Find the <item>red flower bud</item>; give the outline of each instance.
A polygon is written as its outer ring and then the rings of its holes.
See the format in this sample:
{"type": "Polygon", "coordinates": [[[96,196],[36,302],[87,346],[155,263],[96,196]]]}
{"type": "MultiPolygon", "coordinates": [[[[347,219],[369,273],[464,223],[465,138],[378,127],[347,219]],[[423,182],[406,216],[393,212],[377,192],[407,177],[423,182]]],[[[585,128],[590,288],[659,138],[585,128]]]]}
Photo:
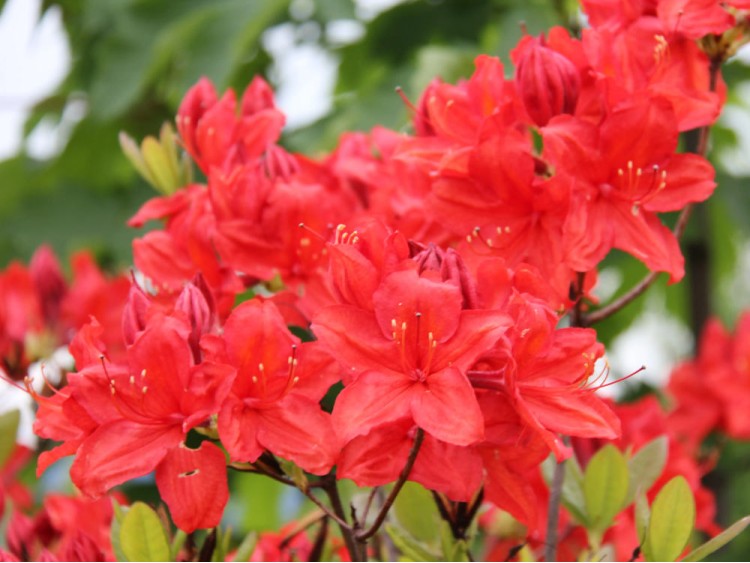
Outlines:
{"type": "Polygon", "coordinates": [[[199,344],[201,336],[211,331],[215,321],[215,308],[212,296],[202,276],[198,274],[193,281],[185,285],[176,302],[175,309],[185,313],[191,327],[191,332],[188,340],[197,364],[201,361],[199,344]]]}
{"type": "Polygon", "coordinates": [[[130,288],[127,301],[123,310],[122,317],[122,332],[124,341],[127,346],[131,346],[135,341],[139,333],[143,331],[146,327],[147,321],[147,312],[150,306],[150,300],[142,289],[134,282],[133,282],[130,288]]]}
{"type": "Polygon", "coordinates": [[[478,309],[478,296],[476,284],[461,256],[453,249],[444,250],[431,243],[427,247],[414,255],[413,260],[417,262],[419,275],[426,271],[438,271],[442,281],[450,281],[460,289],[462,297],[462,309],[478,309]]]}
{"type": "Polygon", "coordinates": [[[580,78],[578,70],[571,61],[561,54],[544,45],[544,38],[529,39],[522,47],[516,70],[516,80],[518,92],[528,114],[539,127],[546,125],[555,115],[574,113],[578,99],[580,88],[580,78]]]}
{"type": "Polygon", "coordinates": [[[58,261],[50,247],[46,245],[42,245],[37,249],[32,257],[29,268],[30,275],[40,300],[44,318],[47,323],[54,324],[59,316],[60,304],[67,290],[67,286],[58,261]]]}

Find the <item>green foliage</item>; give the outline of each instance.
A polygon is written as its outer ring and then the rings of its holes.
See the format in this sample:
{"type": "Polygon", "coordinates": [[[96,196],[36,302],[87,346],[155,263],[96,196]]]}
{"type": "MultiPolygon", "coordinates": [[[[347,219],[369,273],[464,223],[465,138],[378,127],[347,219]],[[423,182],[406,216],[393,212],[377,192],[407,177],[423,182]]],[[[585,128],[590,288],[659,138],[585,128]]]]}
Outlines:
{"type": "Polygon", "coordinates": [[[248,561],[257,543],[257,532],[249,532],[243,539],[239,545],[232,560],[234,562],[248,561]]]}
{"type": "Polygon", "coordinates": [[[629,481],[627,460],[615,446],[608,444],[596,453],[587,466],[584,474],[583,489],[589,530],[596,533],[601,533],[608,528],[613,518],[624,507],[629,481]]]}
{"type": "Polygon", "coordinates": [[[2,467],[6,460],[11,456],[16,444],[16,438],[18,427],[20,420],[20,411],[14,410],[0,415],[0,467],[2,467]]]}
{"type": "Polygon", "coordinates": [[[661,436],[649,442],[644,446],[640,448],[636,454],[628,460],[629,480],[628,491],[626,497],[625,506],[634,501],[635,496],[639,491],[645,493],[656,481],[661,474],[666,464],[668,451],[668,440],[667,436],[661,436]]]}
{"type": "Polygon", "coordinates": [[[157,514],[144,503],[136,502],[130,507],[121,520],[119,533],[120,549],[128,561],[170,561],[170,545],[165,531],[157,514]]]}
{"type": "Polygon", "coordinates": [[[393,511],[400,527],[410,534],[413,538],[426,545],[437,547],[440,536],[440,531],[439,527],[440,519],[435,509],[435,505],[431,493],[419,484],[412,482],[407,482],[398,495],[394,504],[393,511]]]}
{"type": "Polygon", "coordinates": [[[721,548],[740,534],[750,523],[750,516],[746,516],[735,523],[716,536],[692,551],[681,560],[684,562],[701,561],[713,553],[721,548]]]}
{"type": "Polygon", "coordinates": [[[642,546],[645,558],[649,561],[675,561],[689,541],[695,521],[695,503],[690,487],[684,477],[678,475],[672,479],[662,488],[651,506],[650,516],[645,539],[642,546]]]}

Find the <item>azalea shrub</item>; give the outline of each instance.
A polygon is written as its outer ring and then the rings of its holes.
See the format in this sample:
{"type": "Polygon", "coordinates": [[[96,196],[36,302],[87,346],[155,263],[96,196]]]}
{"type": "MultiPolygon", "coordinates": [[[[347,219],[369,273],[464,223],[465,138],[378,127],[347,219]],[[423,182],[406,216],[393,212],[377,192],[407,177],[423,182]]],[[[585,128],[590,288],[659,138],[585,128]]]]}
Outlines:
{"type": "Polygon", "coordinates": [[[490,55],[477,56],[473,75],[454,84],[436,77],[412,102],[409,129],[344,133],[333,151],[319,156],[291,152],[279,142],[286,120],[267,81],[257,75],[243,92],[219,91],[204,77],[184,95],[174,123],[139,143],[123,132],[119,142],[135,168],[161,194],[145,202],[128,225],[154,227],[133,241],[134,266],[129,273],[107,276],[86,251],[73,257],[69,279],[50,248],[40,247],[28,265],[15,261],[0,274],[0,364],[7,391],[35,404],[33,428],[39,447],[11,440],[28,409],[5,408],[0,458],[5,538],[2,560],[542,560],[699,561],[739,535],[749,519],[723,529],[716,521],[716,498],[703,479],[721,455],[716,436],[748,441],[750,317],[745,313],[733,334],[714,319],[707,324],[695,359],[677,365],[665,389],[618,404],[599,392],[641,372],[612,376],[596,325],[627,307],[663,273],[674,284],[686,277],[680,240],[693,207],[710,198],[716,188],[714,167],[706,158],[709,136],[727,96],[721,66],[747,39],[750,4],[742,0],[621,4],[583,0],[587,24],[579,35],[557,26],[538,36],[526,34],[510,53],[511,67],[490,55]],[[251,473],[282,484],[306,500],[299,517],[275,532],[238,534],[221,522],[233,497],[229,473],[251,473]],[[614,248],[641,262],[649,272],[642,281],[609,302],[597,298],[598,268],[614,248]],[[66,458],[76,493],[47,495],[38,502],[19,475],[31,465],[40,477],[66,458]],[[158,499],[131,498],[118,487],[136,481],[155,484],[158,499]]]}

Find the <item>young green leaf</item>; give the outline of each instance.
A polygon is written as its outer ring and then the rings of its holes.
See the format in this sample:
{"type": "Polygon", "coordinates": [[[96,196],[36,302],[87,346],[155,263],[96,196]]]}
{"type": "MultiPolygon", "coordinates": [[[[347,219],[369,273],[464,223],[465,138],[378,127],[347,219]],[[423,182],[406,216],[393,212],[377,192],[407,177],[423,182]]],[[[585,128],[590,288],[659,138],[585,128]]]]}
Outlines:
{"type": "Polygon", "coordinates": [[[602,531],[606,529],[614,517],[623,508],[628,488],[628,465],[623,455],[614,445],[608,444],[596,453],[590,461],[586,469],[583,482],[583,490],[589,526],[592,531],[602,531]]]}
{"type": "Polygon", "coordinates": [[[187,534],[182,530],[178,529],[175,534],[172,540],[170,547],[170,561],[176,561],[177,557],[187,538],[187,534]]]}
{"type": "Polygon", "coordinates": [[[248,533],[238,547],[232,560],[234,562],[248,561],[255,548],[258,538],[257,532],[252,532],[248,533]]]}
{"type": "Polygon", "coordinates": [[[429,551],[424,547],[423,543],[418,541],[405,531],[396,526],[391,524],[386,524],[385,530],[395,546],[406,560],[417,561],[440,561],[442,558],[429,551]]]}
{"type": "Polygon", "coordinates": [[[651,515],[643,548],[644,557],[649,561],[674,561],[686,546],[695,523],[695,504],[691,489],[684,477],[676,476],[665,485],[658,494],[651,507],[651,515]]]}
{"type": "Polygon", "coordinates": [[[736,522],[721,533],[706,542],[691,552],[681,560],[687,562],[700,561],[713,553],[728,543],[743,531],[750,523],[750,516],[746,516],[736,522]]]}
{"type": "Polygon", "coordinates": [[[394,503],[393,511],[399,525],[417,540],[431,547],[437,547],[441,529],[438,524],[439,520],[431,493],[417,483],[407,482],[401,490],[394,503]]]}
{"type": "Polygon", "coordinates": [[[119,536],[121,549],[128,561],[170,561],[170,548],[166,533],[157,514],[152,509],[142,502],[136,502],[130,508],[124,517],[120,526],[120,532],[119,536]]]}
{"type": "Polygon", "coordinates": [[[665,436],[660,436],[639,449],[637,453],[628,461],[629,475],[630,475],[628,491],[626,498],[625,505],[629,504],[633,501],[638,490],[646,493],[655,482],[661,474],[666,464],[668,452],[668,438],[665,436]]]}
{"type": "Polygon", "coordinates": [[[290,477],[296,486],[302,491],[306,491],[308,487],[308,479],[303,469],[293,462],[288,460],[279,459],[279,464],[286,475],[290,477]]]}
{"type": "Polygon", "coordinates": [[[636,494],[635,505],[635,524],[637,536],[639,540],[639,545],[643,545],[648,529],[651,514],[646,495],[641,491],[636,494]]]}
{"type": "Polygon", "coordinates": [[[117,561],[122,562],[127,562],[128,560],[121,547],[120,538],[121,525],[126,512],[127,508],[121,507],[115,499],[112,499],[113,512],[114,516],[111,523],[110,536],[114,554],[117,561]]]}

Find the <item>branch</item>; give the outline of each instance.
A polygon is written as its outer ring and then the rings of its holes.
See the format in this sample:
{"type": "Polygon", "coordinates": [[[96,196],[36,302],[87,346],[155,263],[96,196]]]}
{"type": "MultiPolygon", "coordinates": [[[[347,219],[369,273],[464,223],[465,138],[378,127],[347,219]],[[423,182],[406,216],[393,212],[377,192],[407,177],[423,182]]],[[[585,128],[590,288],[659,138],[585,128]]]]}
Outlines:
{"type": "Polygon", "coordinates": [[[357,526],[356,520],[353,527],[347,523],[345,514],[335,479],[330,478],[322,483],[323,488],[328,496],[334,511],[337,517],[337,521],[346,546],[352,561],[362,561],[363,557],[359,551],[354,531],[357,526]],[[340,524],[343,520],[344,525],[340,524]]]}
{"type": "Polygon", "coordinates": [[[371,491],[363,511],[362,520],[363,523],[366,523],[367,517],[374,499],[377,494],[379,490],[379,486],[375,486],[371,491]]]}
{"type": "MultiPolygon", "coordinates": [[[[658,278],[662,272],[649,272],[639,283],[617,299],[608,305],[597,310],[587,315],[580,315],[580,326],[590,326],[605,319],[619,311],[646,291],[658,278]]],[[[672,232],[677,239],[680,239],[684,233],[687,223],[692,211],[694,204],[689,204],[682,209],[672,232]]]]}
{"type": "MultiPolygon", "coordinates": [[[[295,482],[285,475],[279,473],[259,458],[255,463],[241,463],[237,462],[228,464],[229,468],[239,471],[258,473],[269,477],[284,484],[297,488],[309,499],[325,513],[325,515],[337,522],[341,526],[345,527],[351,530],[351,526],[346,522],[345,518],[342,518],[333,512],[318,499],[310,490],[310,485],[304,489],[297,486],[295,482]]],[[[318,487],[323,485],[317,482],[318,487]]]]}
{"type": "Polygon", "coordinates": [[[399,476],[398,480],[384,503],[373,524],[368,530],[364,530],[356,534],[356,539],[361,543],[365,542],[376,533],[384,521],[390,509],[404,484],[408,479],[420,448],[424,437],[424,431],[418,427],[415,438],[406,463],[399,476]]]}
{"type": "Polygon", "coordinates": [[[352,528],[345,519],[340,516],[334,512],[322,503],[312,492],[308,490],[304,490],[300,489],[303,493],[309,499],[317,506],[330,518],[336,522],[342,530],[346,529],[350,531],[353,529],[352,528]]]}
{"type": "MultiPolygon", "coordinates": [[[[565,460],[556,464],[550,489],[550,493],[546,531],[548,532],[545,539],[544,560],[547,562],[555,561],[558,541],[558,527],[562,488],[565,475],[565,460]]],[[[567,442],[567,438],[563,439],[567,442]]]]}

